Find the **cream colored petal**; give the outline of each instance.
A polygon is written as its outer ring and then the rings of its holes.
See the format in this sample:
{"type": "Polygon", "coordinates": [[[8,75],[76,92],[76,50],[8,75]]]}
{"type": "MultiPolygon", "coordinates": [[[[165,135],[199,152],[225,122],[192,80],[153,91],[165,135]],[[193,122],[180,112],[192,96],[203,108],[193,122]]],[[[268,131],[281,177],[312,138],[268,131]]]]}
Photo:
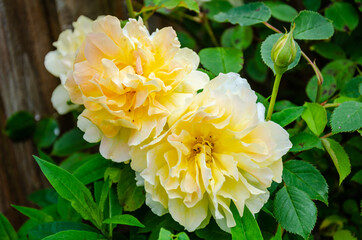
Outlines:
{"type": "Polygon", "coordinates": [[[193,207],[191,208],[187,208],[183,203],[181,199],[170,199],[169,201],[168,208],[172,217],[178,222],[185,227],[186,230],[191,232],[196,230],[207,217],[208,215],[208,202],[207,198],[203,198],[202,200],[193,207]]]}
{"type": "Polygon", "coordinates": [[[65,114],[79,107],[79,105],[74,104],[70,102],[70,98],[68,93],[66,89],[65,89],[63,85],[58,85],[55,89],[52,94],[51,101],[53,106],[57,111],[60,115],[65,114]]]}
{"type": "Polygon", "coordinates": [[[167,213],[168,212],[166,208],[160,203],[156,201],[152,200],[152,196],[148,193],[146,193],[146,202],[145,200],[146,205],[150,207],[153,213],[159,216],[161,216],[167,213]]]}
{"type": "Polygon", "coordinates": [[[268,200],[270,194],[267,190],[265,193],[257,195],[251,195],[251,197],[245,201],[246,205],[250,211],[250,212],[254,214],[259,212],[260,210],[268,200]]]}
{"type": "Polygon", "coordinates": [[[99,142],[102,138],[102,132],[98,129],[99,128],[90,121],[81,115],[79,115],[77,123],[78,128],[82,130],[84,133],[83,137],[87,142],[94,143],[99,142]]]}
{"type": "Polygon", "coordinates": [[[50,72],[53,75],[57,77],[61,76],[60,75],[65,73],[66,74],[70,71],[72,70],[72,66],[67,65],[61,60],[63,60],[63,56],[57,51],[50,51],[45,57],[44,63],[45,67],[49,73],[50,72]]]}
{"type": "Polygon", "coordinates": [[[115,162],[122,162],[130,160],[131,156],[130,158],[129,151],[130,149],[127,143],[129,132],[129,130],[123,128],[117,136],[113,138],[109,138],[105,136],[102,137],[100,148],[100,152],[104,158],[110,159],[115,162]]]}
{"type": "Polygon", "coordinates": [[[183,82],[177,87],[175,91],[177,92],[186,93],[196,93],[196,91],[204,88],[204,87],[210,80],[207,74],[200,71],[193,71],[185,77],[183,82]]]}
{"type": "Polygon", "coordinates": [[[276,161],[267,167],[273,172],[273,180],[276,182],[280,183],[282,181],[282,177],[283,167],[282,159],[280,159],[276,161]]]}

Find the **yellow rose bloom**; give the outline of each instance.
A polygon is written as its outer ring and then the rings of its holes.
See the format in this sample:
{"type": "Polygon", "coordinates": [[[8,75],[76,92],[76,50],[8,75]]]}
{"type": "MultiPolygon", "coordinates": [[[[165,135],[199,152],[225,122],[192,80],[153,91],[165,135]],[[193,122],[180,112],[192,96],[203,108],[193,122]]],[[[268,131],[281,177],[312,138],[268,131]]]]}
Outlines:
{"type": "Polygon", "coordinates": [[[198,94],[183,108],[173,113],[168,120],[169,130],[145,146],[133,147],[131,151],[132,160],[131,167],[139,173],[138,180],[139,185],[144,184],[146,192],[146,204],[151,208],[153,212],[159,215],[169,212],[174,219],[190,231],[206,226],[212,215],[220,227],[226,231],[235,224],[230,208],[231,200],[235,204],[241,216],[246,205],[252,213],[257,213],[268,199],[269,193],[267,189],[273,181],[280,182],[282,174],[282,157],[292,146],[287,132],[276,123],[264,120],[264,105],[256,103],[257,97],[250,87],[246,80],[235,73],[221,74],[206,85],[203,92],[198,94]]]}
{"type": "Polygon", "coordinates": [[[78,105],[72,104],[70,102],[70,98],[68,93],[65,89],[63,85],[64,85],[68,74],[73,71],[73,66],[78,49],[84,41],[86,34],[90,32],[92,24],[92,20],[84,16],[80,16],[77,21],[73,23],[74,30],[67,29],[60,34],[58,40],[52,44],[56,47],[56,50],[50,52],[45,56],[44,64],[47,70],[53,75],[60,78],[61,82],[54,91],[51,99],[53,106],[59,114],[64,114],[78,107],[78,105]]]}
{"type": "Polygon", "coordinates": [[[167,27],[150,34],[140,18],[139,20],[131,19],[122,29],[119,18],[107,16],[94,22],[92,28],[79,50],[74,66],[74,71],[69,76],[66,83],[66,87],[73,103],[84,105],[85,109],[79,117],[78,127],[85,132],[84,138],[90,142],[101,141],[100,151],[103,156],[117,162],[129,160],[129,146],[141,144],[145,140],[159,135],[163,130],[170,113],[184,105],[187,98],[192,97],[195,91],[202,88],[208,81],[207,75],[196,70],[199,63],[199,56],[190,49],[181,48],[176,33],[171,27],[167,27]]]}

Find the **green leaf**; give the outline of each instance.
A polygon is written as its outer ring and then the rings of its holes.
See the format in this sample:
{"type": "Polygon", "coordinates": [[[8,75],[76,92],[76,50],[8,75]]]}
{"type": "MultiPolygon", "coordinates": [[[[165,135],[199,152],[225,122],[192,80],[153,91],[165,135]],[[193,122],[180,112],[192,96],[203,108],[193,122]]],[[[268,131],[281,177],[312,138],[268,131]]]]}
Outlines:
{"type": "Polygon", "coordinates": [[[39,223],[51,222],[54,221],[52,217],[43,211],[42,210],[26,207],[14,205],[10,205],[13,207],[18,211],[24,215],[35,221],[39,223]]]}
{"type": "Polygon", "coordinates": [[[332,23],[327,19],[318,13],[310,11],[306,10],[299,12],[298,16],[292,21],[295,23],[295,29],[293,35],[295,39],[308,40],[316,40],[327,39],[331,37],[334,33],[334,29],[332,23]]]}
{"type": "Polygon", "coordinates": [[[271,16],[271,13],[270,9],[261,2],[257,2],[253,3],[248,3],[238,7],[233,8],[226,12],[221,12],[214,16],[214,19],[219,22],[227,22],[227,21],[233,24],[238,24],[241,26],[248,26],[253,25],[259,23],[268,21],[271,16]]]}
{"type": "Polygon", "coordinates": [[[251,27],[249,26],[244,26],[246,27],[240,26],[235,26],[237,27],[230,28],[224,31],[224,32],[221,37],[221,43],[223,47],[230,47],[241,50],[248,48],[252,42],[253,36],[253,32],[251,27]]]}
{"type": "Polygon", "coordinates": [[[13,227],[8,220],[4,215],[0,213],[0,239],[5,240],[14,240],[18,239],[17,233],[16,232],[13,227]]]}
{"type": "Polygon", "coordinates": [[[82,220],[81,216],[77,213],[71,205],[72,204],[68,201],[59,196],[58,199],[57,207],[57,211],[62,221],[69,221],[78,222],[82,220]]]}
{"type": "Polygon", "coordinates": [[[236,72],[237,73],[242,69],[243,65],[243,54],[240,50],[232,48],[226,48],[218,47],[216,48],[206,48],[202,49],[199,53],[201,63],[205,68],[209,70],[216,75],[220,73],[236,72]]]}
{"type": "Polygon", "coordinates": [[[346,82],[343,88],[340,93],[340,95],[353,98],[357,98],[361,96],[361,94],[359,90],[360,86],[362,86],[362,77],[356,77],[351,79],[347,82],[346,82]]]}
{"type": "Polygon", "coordinates": [[[289,5],[282,2],[276,2],[268,1],[263,3],[270,8],[271,12],[271,16],[281,21],[287,22],[291,22],[298,14],[298,13],[294,8],[289,5]]]}
{"type": "Polygon", "coordinates": [[[322,69],[321,73],[324,75],[332,75],[336,80],[337,84],[337,88],[339,89],[343,88],[344,84],[354,76],[355,70],[355,65],[353,61],[345,59],[338,59],[340,60],[336,60],[329,63],[322,69]]]}
{"type": "Polygon", "coordinates": [[[261,44],[259,44],[256,46],[256,50],[254,55],[250,60],[246,62],[246,70],[248,75],[254,80],[258,82],[265,82],[268,72],[268,67],[264,64],[260,54],[261,44]]]}
{"type": "Polygon", "coordinates": [[[81,152],[79,153],[75,153],[71,155],[63,161],[61,162],[59,166],[64,169],[71,173],[72,173],[78,168],[86,162],[88,158],[92,158],[94,156],[92,155],[87,153],[83,153],[81,152]]]}
{"type": "Polygon", "coordinates": [[[48,236],[55,234],[59,232],[70,230],[75,230],[91,232],[97,232],[97,230],[87,224],[75,222],[51,222],[49,223],[44,223],[36,226],[29,231],[28,234],[30,240],[40,240],[48,236]]]}
{"type": "Polygon", "coordinates": [[[346,58],[346,55],[343,49],[338,45],[334,43],[330,42],[321,42],[316,44],[311,47],[311,50],[316,51],[317,53],[325,58],[333,60],[346,58]]]}
{"type": "Polygon", "coordinates": [[[245,205],[244,209],[243,216],[241,217],[238,210],[235,205],[236,204],[232,203],[230,209],[232,211],[234,219],[236,223],[236,226],[231,228],[232,240],[240,240],[263,239],[262,235],[257,222],[253,215],[250,211],[245,205]]]}
{"type": "Polygon", "coordinates": [[[357,238],[353,237],[350,231],[348,230],[338,230],[333,236],[333,240],[357,240],[357,238]]]}
{"type": "Polygon", "coordinates": [[[322,138],[321,140],[323,145],[329,154],[338,172],[340,177],[339,184],[341,184],[344,179],[348,176],[351,171],[351,166],[349,158],[347,154],[343,148],[339,143],[332,139],[326,138],[322,138]]]}
{"type": "Polygon", "coordinates": [[[41,120],[37,123],[37,124],[33,138],[35,143],[41,148],[48,147],[53,143],[59,134],[60,132],[59,126],[57,122],[54,118],[45,118],[41,120]]]}
{"type": "Polygon", "coordinates": [[[179,234],[175,235],[175,240],[190,240],[190,239],[186,233],[184,232],[180,232],[182,233],[177,233],[179,234]]]}
{"type": "Polygon", "coordinates": [[[194,49],[196,46],[196,42],[188,33],[177,31],[177,35],[179,42],[180,40],[181,47],[188,47],[186,48],[194,49]]]}
{"type": "Polygon", "coordinates": [[[205,228],[197,230],[195,232],[198,237],[205,240],[231,240],[231,235],[228,233],[220,229],[220,228],[212,218],[211,218],[209,223],[205,228]]]}
{"type": "Polygon", "coordinates": [[[67,156],[72,154],[73,153],[77,152],[95,145],[87,142],[83,139],[83,132],[77,128],[75,128],[71,130],[62,135],[55,143],[53,147],[52,154],[56,156],[67,156]]]}
{"type": "Polygon", "coordinates": [[[325,108],[320,105],[321,104],[313,103],[308,103],[308,102],[303,105],[306,107],[304,111],[301,116],[306,122],[310,130],[317,136],[318,136],[323,132],[325,127],[327,123],[327,114],[325,108]]]}
{"type": "Polygon", "coordinates": [[[299,107],[295,107],[287,108],[279,112],[273,114],[271,120],[277,123],[281,126],[284,127],[286,126],[297,119],[299,117],[300,117],[303,112],[305,108],[306,107],[301,106],[299,107]]]}
{"type": "Polygon", "coordinates": [[[288,100],[280,100],[275,103],[274,110],[277,111],[281,111],[288,108],[297,107],[297,105],[296,105],[290,101],[288,100]]]}
{"type": "Polygon", "coordinates": [[[360,184],[362,184],[362,170],[359,170],[351,179],[351,181],[354,181],[360,184]]]}
{"type": "MultiPolygon", "coordinates": [[[[274,63],[271,58],[271,54],[272,48],[273,46],[282,35],[283,34],[277,33],[269,36],[268,36],[262,44],[261,47],[261,56],[265,64],[270,68],[271,68],[275,75],[274,64],[274,63]]],[[[301,55],[301,50],[297,42],[295,42],[297,49],[296,57],[294,61],[289,65],[287,70],[289,70],[295,67],[298,63],[300,59],[301,55]]]]}
{"type": "Polygon", "coordinates": [[[101,225],[101,220],[100,211],[98,207],[94,201],[90,191],[76,178],[68,172],[53,164],[47,162],[35,156],[34,157],[46,177],[50,183],[61,197],[71,202],[72,207],[86,220],[90,220],[95,226],[100,227],[101,225]]]}
{"type": "Polygon", "coordinates": [[[328,204],[328,186],[326,181],[322,175],[314,166],[309,163],[299,160],[292,160],[284,163],[283,174],[283,179],[288,187],[292,186],[297,188],[307,193],[311,199],[318,200],[328,204]]]}
{"type": "Polygon", "coordinates": [[[309,198],[308,194],[301,190],[295,187],[290,186],[281,188],[276,195],[274,202],[274,210],[275,216],[277,220],[284,229],[292,233],[295,233],[305,238],[307,238],[310,233],[314,227],[317,217],[317,209],[313,201],[309,198]]]}
{"type": "Polygon", "coordinates": [[[275,233],[275,237],[274,235],[270,240],[282,240],[282,235],[283,235],[281,226],[280,225],[279,223],[276,234],[275,233]]]}
{"type": "Polygon", "coordinates": [[[45,207],[51,205],[56,204],[58,199],[58,195],[54,189],[52,188],[48,188],[46,189],[39,190],[35,192],[34,192],[30,195],[28,197],[29,200],[41,207],[45,207]]]}
{"type": "Polygon", "coordinates": [[[163,228],[161,228],[159,234],[158,240],[173,240],[173,234],[169,231],[163,228]]]}
{"type": "MultiPolygon", "coordinates": [[[[337,90],[336,81],[334,77],[330,75],[322,74],[324,80],[322,86],[322,91],[320,99],[320,103],[330,98],[336,91],[337,90]]],[[[306,92],[309,99],[314,102],[316,101],[317,90],[318,86],[318,80],[316,76],[314,75],[309,81],[306,88],[306,92]]]]}
{"type": "Polygon", "coordinates": [[[153,0],[154,4],[157,6],[164,7],[170,9],[172,9],[178,7],[183,7],[196,12],[199,13],[199,8],[197,2],[194,0],[153,0]]]}
{"type": "Polygon", "coordinates": [[[351,4],[344,2],[334,2],[333,4],[328,7],[325,11],[325,16],[331,20],[332,20],[333,24],[336,29],[341,31],[350,32],[352,31],[357,27],[359,20],[358,14],[356,10],[351,4]]]}
{"type": "Polygon", "coordinates": [[[134,171],[130,169],[129,165],[126,165],[121,171],[120,179],[118,184],[117,185],[117,193],[119,201],[122,207],[123,205],[124,210],[129,211],[133,211],[141,207],[143,204],[145,200],[144,191],[142,187],[140,187],[136,186],[135,175],[134,171]]]}
{"type": "Polygon", "coordinates": [[[112,165],[112,161],[108,160],[104,158],[99,154],[95,154],[89,157],[88,157],[84,160],[84,164],[83,164],[74,171],[73,175],[80,181],[85,185],[89,184],[103,178],[105,173],[106,169],[112,165]]]}
{"type": "Polygon", "coordinates": [[[293,147],[288,151],[293,152],[299,152],[315,148],[323,149],[322,143],[318,137],[312,134],[304,132],[303,132],[294,136],[290,139],[293,145],[293,147]]]}
{"type": "Polygon", "coordinates": [[[36,124],[34,117],[32,114],[26,111],[18,111],[10,116],[7,121],[4,129],[4,133],[12,140],[15,141],[20,141],[25,140],[31,136],[34,132],[36,124]]]}
{"type": "Polygon", "coordinates": [[[54,164],[56,164],[54,160],[47,154],[44,152],[39,148],[37,149],[38,151],[39,157],[42,158],[42,159],[54,164]]]}
{"type": "Polygon", "coordinates": [[[43,239],[44,240],[99,240],[101,237],[102,236],[97,233],[93,232],[82,231],[74,230],[69,230],[65,231],[59,232],[58,233],[51,235],[43,239]]]}
{"type": "Polygon", "coordinates": [[[304,5],[307,10],[316,11],[320,8],[321,2],[321,0],[302,0],[304,5]]]}
{"type": "MultiPolygon", "coordinates": [[[[110,189],[112,185],[111,180],[110,182],[109,178],[105,178],[107,179],[103,182],[103,184],[99,199],[98,200],[98,204],[100,209],[103,214],[104,210],[105,203],[108,197],[110,189]]],[[[96,196],[96,191],[95,189],[95,191],[94,190],[96,196]]],[[[96,201],[97,201],[97,197],[96,197],[96,201]]]]}
{"type": "Polygon", "coordinates": [[[351,101],[349,102],[345,102],[343,103],[334,110],[331,117],[331,123],[332,131],[333,133],[346,132],[354,131],[360,129],[362,126],[362,102],[351,101]]]}
{"type": "Polygon", "coordinates": [[[231,3],[229,1],[223,0],[220,0],[216,1],[212,1],[204,2],[202,6],[202,8],[206,14],[207,11],[207,17],[212,20],[215,20],[214,16],[221,12],[225,12],[229,11],[232,7],[231,3]]]}
{"type": "Polygon", "coordinates": [[[103,223],[110,224],[110,223],[114,224],[125,225],[141,227],[145,227],[138,219],[131,215],[125,214],[124,215],[120,215],[114,216],[103,221],[103,223]]]}

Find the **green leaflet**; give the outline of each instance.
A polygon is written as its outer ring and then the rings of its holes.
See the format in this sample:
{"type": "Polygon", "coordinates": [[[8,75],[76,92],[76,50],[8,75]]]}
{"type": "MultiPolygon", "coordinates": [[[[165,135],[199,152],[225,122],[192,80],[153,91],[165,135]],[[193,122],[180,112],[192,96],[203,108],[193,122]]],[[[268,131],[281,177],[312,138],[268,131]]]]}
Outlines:
{"type": "Polygon", "coordinates": [[[348,132],[357,130],[361,128],[362,126],[362,103],[360,102],[354,101],[350,101],[348,102],[344,102],[333,111],[331,118],[331,123],[332,131],[333,133],[348,132]]]}
{"type": "Polygon", "coordinates": [[[331,37],[334,33],[334,29],[332,23],[327,19],[318,13],[310,11],[306,10],[299,12],[298,16],[293,20],[296,26],[294,32],[294,39],[311,40],[316,40],[327,39],[331,37]]]}
{"type": "Polygon", "coordinates": [[[251,27],[249,26],[235,26],[237,27],[230,28],[224,31],[221,37],[221,43],[223,47],[231,47],[236,49],[243,50],[247,48],[251,45],[253,37],[253,32],[251,27]]]}
{"type": "Polygon", "coordinates": [[[42,239],[45,240],[95,240],[104,239],[106,238],[101,238],[101,235],[97,233],[93,232],[84,231],[74,230],[66,230],[68,231],[64,231],[56,233],[45,238],[42,239]]]}
{"type": "Polygon", "coordinates": [[[4,132],[8,137],[14,141],[21,141],[26,139],[30,137],[34,132],[36,125],[36,123],[33,115],[30,113],[26,111],[18,111],[10,116],[7,120],[5,125],[4,132]]]}
{"type": "Polygon", "coordinates": [[[306,107],[300,106],[298,107],[293,107],[284,109],[281,111],[273,114],[271,120],[277,123],[281,126],[284,127],[286,126],[295,120],[299,117],[300,117],[303,112],[305,108],[306,107]]]}
{"type": "Polygon", "coordinates": [[[350,32],[354,30],[357,26],[359,22],[359,19],[358,14],[356,10],[350,3],[342,2],[334,2],[333,4],[328,7],[325,11],[325,16],[331,20],[332,20],[334,26],[337,30],[341,31],[350,32]]]}
{"type": "Polygon", "coordinates": [[[264,3],[260,2],[253,2],[255,3],[250,3],[237,7],[231,9],[226,12],[222,12],[214,16],[214,19],[219,22],[227,22],[227,21],[233,24],[238,24],[242,26],[248,26],[253,25],[259,23],[268,21],[271,15],[271,11],[270,10],[264,3]]]}
{"type": "Polygon", "coordinates": [[[202,49],[199,53],[201,63],[206,69],[210,70],[213,74],[218,75],[219,73],[238,72],[242,69],[243,65],[243,54],[240,50],[232,48],[226,48],[218,47],[216,48],[206,48],[202,49]]]}
{"type": "Polygon", "coordinates": [[[288,187],[290,186],[295,187],[307,193],[311,199],[318,200],[328,204],[328,186],[326,181],[320,172],[312,165],[306,162],[299,160],[292,160],[288,161],[284,164],[283,173],[283,179],[288,187]]]}
{"type": "Polygon", "coordinates": [[[305,238],[307,238],[314,226],[317,218],[317,209],[313,201],[309,198],[308,194],[295,187],[289,186],[283,188],[279,190],[274,201],[274,211],[276,219],[280,223],[283,228],[292,233],[295,233],[305,238]]]}
{"type": "Polygon", "coordinates": [[[279,1],[277,2],[267,1],[263,3],[270,8],[272,17],[273,17],[281,21],[287,22],[291,22],[298,14],[298,13],[294,8],[289,5],[279,1]]]}
{"type": "Polygon", "coordinates": [[[93,182],[98,180],[104,177],[104,174],[107,168],[111,166],[113,162],[104,158],[99,154],[95,154],[91,156],[86,158],[81,166],[74,171],[73,175],[85,185],[86,185],[93,182]]]}
{"type": "Polygon", "coordinates": [[[343,49],[338,45],[334,43],[328,42],[319,42],[311,47],[311,50],[316,51],[317,53],[325,58],[333,60],[338,59],[342,59],[346,58],[346,55],[343,49]]]}
{"type": "Polygon", "coordinates": [[[362,77],[360,76],[357,77],[355,77],[346,82],[340,93],[340,95],[347,97],[356,98],[361,97],[360,88],[362,89],[362,77]]]}
{"type": "Polygon", "coordinates": [[[293,146],[290,150],[290,152],[298,152],[308,150],[314,148],[324,149],[319,138],[312,134],[303,132],[294,136],[290,139],[293,145],[293,146]]]}
{"type": "Polygon", "coordinates": [[[231,228],[232,240],[242,240],[263,239],[262,235],[257,222],[253,215],[250,211],[245,205],[244,209],[243,216],[241,217],[238,210],[235,205],[236,204],[232,203],[230,208],[233,214],[236,224],[236,226],[231,228]]]}
{"type": "Polygon", "coordinates": [[[61,197],[71,202],[73,207],[85,220],[89,220],[96,226],[100,228],[102,220],[99,209],[94,201],[91,193],[80,181],[68,172],[55,165],[45,161],[35,156],[34,157],[46,177],[51,184],[61,197]]]}
{"type": "Polygon", "coordinates": [[[110,224],[110,223],[115,224],[125,225],[141,227],[145,227],[138,219],[131,215],[125,214],[121,215],[117,215],[110,218],[104,220],[103,223],[110,224]]]}
{"type": "Polygon", "coordinates": [[[183,7],[196,12],[199,12],[199,8],[197,2],[194,0],[152,0],[156,6],[161,6],[167,8],[172,9],[176,7],[183,7]]]}
{"type": "Polygon", "coordinates": [[[77,128],[75,128],[63,134],[56,142],[55,142],[53,147],[52,154],[56,156],[67,156],[78,151],[88,148],[95,145],[87,142],[83,139],[83,132],[77,128]]]}
{"type": "Polygon", "coordinates": [[[337,85],[337,89],[342,89],[345,83],[353,77],[355,72],[355,66],[354,62],[348,59],[339,59],[334,61],[330,62],[322,69],[321,73],[324,75],[330,75],[334,77],[336,81],[337,85]]]}
{"type": "Polygon", "coordinates": [[[129,165],[125,165],[125,167],[119,171],[121,171],[121,172],[119,181],[117,185],[117,193],[119,202],[124,208],[124,210],[129,211],[133,211],[141,207],[143,204],[145,200],[144,191],[143,193],[143,188],[141,187],[136,186],[135,177],[135,173],[131,169],[129,165]]]}
{"type": "Polygon", "coordinates": [[[354,181],[360,184],[362,184],[362,170],[359,170],[351,179],[351,181],[354,181]]]}
{"type": "Polygon", "coordinates": [[[29,237],[31,240],[35,239],[40,240],[48,236],[55,234],[59,232],[70,230],[74,230],[92,232],[97,232],[97,230],[87,224],[75,222],[48,222],[50,223],[46,223],[38,225],[31,229],[28,233],[29,237]]]}
{"type": "Polygon", "coordinates": [[[308,103],[308,102],[304,104],[306,108],[302,114],[302,117],[306,122],[310,130],[317,136],[318,136],[323,132],[325,127],[327,123],[327,114],[325,108],[320,105],[321,104],[315,103],[308,103]]]}
{"type": "Polygon", "coordinates": [[[16,232],[13,227],[8,220],[4,215],[0,213],[0,239],[5,240],[14,240],[18,239],[17,233],[16,232]]]}
{"type": "Polygon", "coordinates": [[[35,142],[40,148],[49,147],[55,140],[59,134],[60,132],[59,126],[56,120],[52,118],[45,118],[41,120],[37,123],[37,124],[33,138],[35,142]]]}
{"type": "Polygon", "coordinates": [[[339,143],[332,139],[328,138],[323,138],[321,140],[325,149],[326,149],[330,156],[338,172],[340,177],[339,184],[341,184],[344,179],[348,176],[351,171],[351,166],[349,158],[347,154],[343,148],[339,143]]]}
{"type": "MultiPolygon", "coordinates": [[[[322,74],[324,80],[322,86],[322,91],[320,99],[320,103],[328,99],[332,96],[333,96],[337,89],[336,82],[335,78],[331,75],[326,74],[322,74]]],[[[308,97],[312,102],[316,101],[317,90],[318,86],[318,80],[316,76],[314,75],[309,81],[306,88],[306,92],[308,97]]]]}
{"type": "Polygon", "coordinates": [[[24,215],[35,221],[39,223],[51,222],[54,221],[52,216],[48,215],[48,214],[41,210],[27,207],[12,205],[15,209],[24,215]]]}

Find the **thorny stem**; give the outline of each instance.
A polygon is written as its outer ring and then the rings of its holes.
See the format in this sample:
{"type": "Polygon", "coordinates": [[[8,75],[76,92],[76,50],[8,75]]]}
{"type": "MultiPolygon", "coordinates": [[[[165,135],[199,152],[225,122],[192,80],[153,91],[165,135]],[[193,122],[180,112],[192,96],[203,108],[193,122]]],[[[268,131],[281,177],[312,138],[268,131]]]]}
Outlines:
{"type": "Polygon", "coordinates": [[[322,86],[318,81],[317,88],[317,93],[315,101],[317,103],[319,103],[322,92],[322,86]]]}
{"type": "Polygon", "coordinates": [[[213,44],[213,45],[218,46],[219,46],[218,41],[216,39],[211,27],[210,26],[208,19],[206,15],[205,14],[203,20],[204,26],[210,37],[213,44]]]}
{"type": "Polygon", "coordinates": [[[324,104],[323,107],[326,108],[337,107],[341,104],[339,103],[331,103],[329,104],[324,104]]]}
{"type": "Polygon", "coordinates": [[[266,119],[267,121],[270,120],[273,112],[274,106],[276,100],[276,96],[277,96],[280,83],[282,75],[277,73],[275,79],[273,87],[272,94],[270,102],[266,119]]]}
{"type": "Polygon", "coordinates": [[[126,0],[127,9],[130,17],[133,18],[135,18],[135,15],[132,4],[132,0],[126,0]]]}
{"type": "Polygon", "coordinates": [[[322,138],[327,138],[333,135],[333,133],[331,132],[321,137],[322,138]]]}

